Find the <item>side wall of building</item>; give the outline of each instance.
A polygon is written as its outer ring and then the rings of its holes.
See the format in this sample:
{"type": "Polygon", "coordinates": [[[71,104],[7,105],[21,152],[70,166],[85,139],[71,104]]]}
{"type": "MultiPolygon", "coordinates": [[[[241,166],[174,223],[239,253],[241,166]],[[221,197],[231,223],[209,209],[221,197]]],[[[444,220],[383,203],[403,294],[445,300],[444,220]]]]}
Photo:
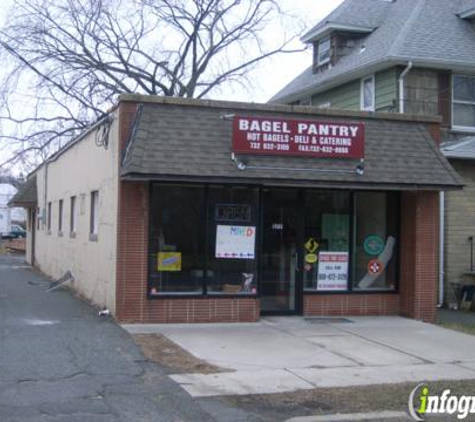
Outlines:
{"type": "Polygon", "coordinates": [[[37,173],[38,197],[38,205],[42,216],[39,229],[36,233],[35,251],[36,263],[39,269],[52,278],[57,279],[70,269],[75,278],[72,288],[99,306],[115,310],[116,243],[117,235],[118,157],[118,119],[116,115],[110,129],[108,148],[97,145],[98,130],[93,130],[81,140],[65,151],[55,160],[45,163],[37,173]],[[92,191],[97,191],[99,200],[98,209],[98,223],[97,238],[90,235],[91,225],[91,195],[92,191]],[[71,233],[71,197],[76,197],[75,216],[76,227],[75,233],[71,233]],[[63,200],[62,213],[62,232],[59,231],[59,202],[63,200]],[[52,219],[49,230],[48,226],[48,218],[52,219]],[[51,203],[51,216],[47,215],[51,203]]]}
{"type": "MultiPolygon", "coordinates": [[[[475,167],[471,161],[455,160],[451,160],[451,164],[463,179],[465,186],[463,190],[446,192],[445,198],[445,301],[448,304],[456,303],[453,289],[451,283],[459,283],[465,281],[473,281],[474,276],[468,275],[471,263],[471,252],[470,237],[474,236],[474,250],[475,248],[475,167]]],[[[475,271],[475,250],[473,260],[473,268],[475,271]]]]}

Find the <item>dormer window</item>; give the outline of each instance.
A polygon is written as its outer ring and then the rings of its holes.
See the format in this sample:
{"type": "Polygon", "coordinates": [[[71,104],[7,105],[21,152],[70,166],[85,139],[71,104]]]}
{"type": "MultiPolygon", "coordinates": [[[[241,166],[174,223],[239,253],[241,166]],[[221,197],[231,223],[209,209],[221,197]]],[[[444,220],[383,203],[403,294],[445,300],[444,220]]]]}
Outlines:
{"type": "Polygon", "coordinates": [[[331,53],[331,44],[330,37],[326,37],[318,41],[317,66],[320,66],[329,62],[330,61],[331,53]]]}

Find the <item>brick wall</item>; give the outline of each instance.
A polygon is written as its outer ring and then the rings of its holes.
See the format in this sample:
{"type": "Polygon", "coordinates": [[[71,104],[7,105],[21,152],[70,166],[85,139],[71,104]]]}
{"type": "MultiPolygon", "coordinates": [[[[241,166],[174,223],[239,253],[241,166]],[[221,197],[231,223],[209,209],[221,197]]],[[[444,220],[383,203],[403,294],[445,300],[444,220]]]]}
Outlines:
{"type": "Polygon", "coordinates": [[[350,295],[338,294],[333,295],[304,295],[304,315],[309,316],[372,316],[395,315],[399,315],[399,301],[400,299],[398,294],[354,294],[350,295]]]}
{"type": "Polygon", "coordinates": [[[401,297],[401,314],[413,318],[429,322],[434,322],[436,318],[438,281],[439,226],[439,199],[437,192],[423,192],[411,193],[405,192],[402,196],[401,235],[400,293],[401,297]]]}

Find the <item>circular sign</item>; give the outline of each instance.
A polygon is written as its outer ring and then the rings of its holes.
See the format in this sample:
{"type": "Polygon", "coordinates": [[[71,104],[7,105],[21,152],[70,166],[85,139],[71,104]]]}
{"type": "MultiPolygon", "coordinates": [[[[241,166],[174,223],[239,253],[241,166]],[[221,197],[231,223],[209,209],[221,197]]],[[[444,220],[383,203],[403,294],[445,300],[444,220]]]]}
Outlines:
{"type": "Polygon", "coordinates": [[[317,262],[318,258],[316,254],[310,253],[306,255],[305,256],[305,262],[312,264],[316,262],[317,262]]]}
{"type": "Polygon", "coordinates": [[[364,249],[367,254],[373,256],[379,255],[384,249],[384,239],[379,236],[375,235],[371,235],[366,237],[364,241],[364,249]]]}
{"type": "Polygon", "coordinates": [[[304,268],[306,269],[304,270],[308,272],[312,270],[313,266],[310,264],[305,264],[304,268]]]}
{"type": "Polygon", "coordinates": [[[373,260],[370,260],[367,267],[369,275],[370,274],[375,275],[379,274],[384,270],[384,266],[382,262],[380,260],[376,259],[371,259],[373,260]]]}

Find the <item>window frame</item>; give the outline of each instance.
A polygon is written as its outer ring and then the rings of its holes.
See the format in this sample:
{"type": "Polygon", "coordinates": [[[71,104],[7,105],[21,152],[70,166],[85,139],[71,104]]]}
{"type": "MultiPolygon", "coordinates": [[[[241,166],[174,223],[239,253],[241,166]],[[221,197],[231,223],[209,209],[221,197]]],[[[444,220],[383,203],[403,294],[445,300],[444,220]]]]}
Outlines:
{"type": "Polygon", "coordinates": [[[93,190],[90,194],[90,220],[89,239],[92,241],[98,241],[99,219],[99,190],[93,190]]]}
{"type": "Polygon", "coordinates": [[[61,236],[63,235],[63,219],[64,203],[63,199],[60,199],[58,202],[58,235],[61,236]]]}
{"type": "MultiPolygon", "coordinates": [[[[303,285],[303,277],[297,284],[301,284],[299,291],[302,297],[306,295],[370,295],[377,294],[390,295],[399,294],[400,278],[400,250],[401,228],[401,215],[400,211],[401,201],[400,192],[376,190],[346,190],[350,196],[350,236],[348,270],[348,285],[346,290],[306,290],[303,285]],[[353,289],[354,259],[354,243],[355,239],[354,228],[355,206],[355,195],[359,192],[368,192],[390,194],[395,194],[397,206],[395,225],[396,229],[397,241],[393,258],[395,262],[395,289],[353,289]]],[[[262,234],[263,211],[262,206],[262,192],[265,187],[261,185],[229,184],[229,186],[246,186],[250,188],[258,188],[258,222],[256,238],[257,282],[257,293],[248,293],[244,292],[233,294],[208,293],[207,285],[208,259],[208,254],[205,252],[204,263],[203,287],[201,292],[179,293],[170,293],[150,294],[152,288],[150,266],[147,259],[147,298],[151,300],[206,298],[215,299],[228,298],[259,299],[261,295],[261,284],[262,276],[261,272],[262,234]]],[[[200,186],[205,192],[205,210],[203,217],[201,235],[205,235],[204,243],[205,251],[209,251],[209,206],[208,191],[210,186],[222,185],[224,183],[186,183],[192,185],[200,186]]],[[[180,182],[151,182],[149,188],[150,195],[154,185],[178,186],[184,184],[180,182]]],[[[303,193],[310,190],[321,191],[335,191],[335,188],[317,189],[295,188],[303,193]]],[[[152,213],[149,209],[149,239],[151,232],[152,213]]],[[[300,267],[303,268],[303,254],[300,252],[300,267]]],[[[152,253],[150,242],[147,246],[148,254],[152,253]]]]}
{"type": "Polygon", "coordinates": [[[360,79],[360,110],[362,111],[375,112],[376,92],[375,75],[373,74],[360,79]],[[371,104],[369,107],[365,107],[365,82],[367,81],[371,81],[372,87],[372,93],[371,104]]]}
{"type": "Polygon", "coordinates": [[[317,63],[316,63],[318,67],[331,62],[331,36],[327,36],[318,41],[317,48],[317,63]],[[329,53],[328,54],[328,57],[324,58],[326,59],[321,60],[322,52],[321,46],[325,43],[328,43],[328,49],[325,49],[325,54],[329,53]]]}
{"type": "Polygon", "coordinates": [[[48,235],[49,234],[51,234],[52,213],[52,203],[51,201],[47,203],[47,222],[46,227],[48,235]]]}
{"type": "Polygon", "coordinates": [[[451,89],[452,93],[451,98],[451,125],[452,129],[463,132],[475,132],[475,126],[463,126],[454,124],[455,118],[455,111],[454,113],[455,106],[454,108],[455,103],[465,105],[472,105],[475,109],[475,101],[459,100],[455,100],[455,78],[459,77],[464,78],[471,78],[475,81],[475,75],[452,74],[451,85],[452,83],[451,89]]]}
{"type": "Polygon", "coordinates": [[[76,225],[77,221],[76,216],[77,201],[77,197],[78,196],[74,195],[70,197],[70,215],[69,217],[70,237],[74,238],[76,234],[76,225]]]}

